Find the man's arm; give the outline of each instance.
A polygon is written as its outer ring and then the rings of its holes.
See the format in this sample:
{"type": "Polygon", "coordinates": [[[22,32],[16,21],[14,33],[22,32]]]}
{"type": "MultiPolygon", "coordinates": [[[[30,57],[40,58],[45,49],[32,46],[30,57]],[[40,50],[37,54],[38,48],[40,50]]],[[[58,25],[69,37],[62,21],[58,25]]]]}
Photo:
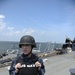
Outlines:
{"type": "Polygon", "coordinates": [[[12,62],[10,67],[9,74],[10,75],[15,75],[15,66],[17,62],[17,58],[15,58],[12,62]]]}
{"type": "Polygon", "coordinates": [[[40,75],[44,75],[45,73],[45,68],[42,58],[38,58],[38,60],[41,64],[41,67],[39,71],[38,70],[39,74],[40,75]]]}

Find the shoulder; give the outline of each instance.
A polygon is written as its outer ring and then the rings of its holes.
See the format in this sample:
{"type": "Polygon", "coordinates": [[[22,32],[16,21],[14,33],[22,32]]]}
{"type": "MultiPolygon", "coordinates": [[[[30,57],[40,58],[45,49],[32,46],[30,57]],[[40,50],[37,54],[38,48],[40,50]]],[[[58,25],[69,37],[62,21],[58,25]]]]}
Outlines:
{"type": "Polygon", "coordinates": [[[21,55],[17,56],[12,60],[12,63],[17,63],[17,61],[23,56],[21,55]]]}
{"type": "Polygon", "coordinates": [[[43,63],[43,59],[37,55],[35,54],[32,55],[36,58],[37,58],[37,60],[41,63],[43,63]]]}
{"type": "Polygon", "coordinates": [[[41,63],[43,63],[43,59],[40,57],[38,57],[38,61],[41,63]]]}

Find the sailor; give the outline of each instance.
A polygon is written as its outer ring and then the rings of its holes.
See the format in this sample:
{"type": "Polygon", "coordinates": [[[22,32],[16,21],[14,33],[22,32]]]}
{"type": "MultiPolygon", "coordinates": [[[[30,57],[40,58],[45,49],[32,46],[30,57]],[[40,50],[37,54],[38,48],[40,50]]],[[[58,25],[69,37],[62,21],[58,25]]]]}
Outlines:
{"type": "Polygon", "coordinates": [[[72,42],[70,38],[66,38],[65,43],[69,43],[67,44],[72,43],[72,42]]]}
{"type": "Polygon", "coordinates": [[[73,43],[75,43],[75,36],[72,42],[73,43]]]}
{"type": "Polygon", "coordinates": [[[22,49],[22,54],[17,57],[12,61],[9,72],[9,75],[44,75],[45,71],[45,67],[42,59],[34,54],[33,55],[32,50],[35,46],[36,47],[35,39],[31,36],[29,35],[24,35],[26,36],[22,36],[19,43],[19,47],[22,49]]]}
{"type": "Polygon", "coordinates": [[[75,36],[72,42],[72,50],[75,51],[75,36]]]}

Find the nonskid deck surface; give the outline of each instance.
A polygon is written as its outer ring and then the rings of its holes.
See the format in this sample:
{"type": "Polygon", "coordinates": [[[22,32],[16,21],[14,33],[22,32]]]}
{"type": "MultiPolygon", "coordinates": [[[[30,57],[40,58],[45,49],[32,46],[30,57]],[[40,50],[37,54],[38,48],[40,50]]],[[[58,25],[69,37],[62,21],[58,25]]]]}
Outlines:
{"type": "Polygon", "coordinates": [[[71,68],[75,68],[75,52],[70,52],[72,53],[62,54],[64,55],[59,55],[48,58],[48,60],[49,61],[45,62],[46,71],[45,75],[71,75],[69,71],[71,68]]]}
{"type": "MultiPolygon", "coordinates": [[[[45,75],[70,75],[69,69],[70,71],[71,68],[75,68],[75,52],[74,51],[66,54],[58,55],[50,57],[45,58],[48,59],[48,60],[44,62],[45,68],[46,68],[46,72],[45,75]]],[[[3,67],[5,68],[0,68],[0,75],[9,75],[9,73],[7,67],[3,67]]]]}

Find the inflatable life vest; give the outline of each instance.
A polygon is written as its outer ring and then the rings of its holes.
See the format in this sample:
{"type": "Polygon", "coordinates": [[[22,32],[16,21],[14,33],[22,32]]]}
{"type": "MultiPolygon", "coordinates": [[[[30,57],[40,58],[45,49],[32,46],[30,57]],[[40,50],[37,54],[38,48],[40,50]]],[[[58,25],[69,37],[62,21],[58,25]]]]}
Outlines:
{"type": "Polygon", "coordinates": [[[33,63],[30,63],[26,61],[22,61],[24,60],[20,58],[19,59],[20,64],[21,62],[22,68],[21,67],[16,75],[38,75],[38,70],[35,65],[36,64],[34,64],[37,60],[36,61],[33,57],[32,61],[33,63]],[[34,60],[34,61],[33,62],[33,60],[34,60]]]}

